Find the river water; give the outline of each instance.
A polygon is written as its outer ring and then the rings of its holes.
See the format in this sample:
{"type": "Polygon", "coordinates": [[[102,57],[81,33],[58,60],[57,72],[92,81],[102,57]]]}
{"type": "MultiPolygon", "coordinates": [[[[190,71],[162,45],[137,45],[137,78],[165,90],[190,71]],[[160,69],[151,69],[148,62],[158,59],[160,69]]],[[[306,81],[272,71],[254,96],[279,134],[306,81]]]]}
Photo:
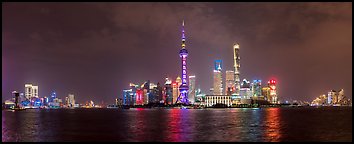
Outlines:
{"type": "Polygon", "coordinates": [[[284,107],[280,108],[238,108],[216,109],[144,109],[140,108],[132,109],[30,109],[23,111],[2,111],[2,141],[38,142],[87,141],[105,142],[116,141],[151,141],[174,142],[212,142],[216,141],[239,142],[266,142],[289,141],[308,141],[312,142],[321,141],[352,141],[352,107],[284,107]]]}

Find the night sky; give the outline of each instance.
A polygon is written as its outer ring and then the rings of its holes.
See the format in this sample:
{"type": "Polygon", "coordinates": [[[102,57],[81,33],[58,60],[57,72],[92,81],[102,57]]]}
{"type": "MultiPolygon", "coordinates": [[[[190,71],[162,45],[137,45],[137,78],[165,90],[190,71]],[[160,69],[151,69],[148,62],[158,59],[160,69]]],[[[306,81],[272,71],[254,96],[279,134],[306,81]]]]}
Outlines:
{"type": "Polygon", "coordinates": [[[352,3],[2,3],[2,102],[10,98],[13,90],[24,92],[24,83],[31,83],[39,86],[39,97],[49,96],[52,90],[56,91],[59,98],[65,98],[69,93],[73,93],[79,104],[92,99],[95,103],[114,103],[114,99],[122,96],[122,90],[129,87],[130,82],[141,84],[147,80],[163,83],[166,76],[174,79],[181,74],[181,62],[178,54],[181,47],[181,23],[185,19],[186,47],[189,52],[187,63],[188,73],[196,76],[196,85],[201,88],[202,92],[208,94],[212,84],[213,61],[217,59],[223,60],[223,77],[225,81],[225,70],[233,70],[233,43],[240,43],[241,73],[241,80],[245,78],[248,80],[261,79],[263,87],[271,77],[277,80],[278,96],[280,100],[300,100],[311,101],[321,94],[325,94],[332,89],[338,90],[343,88],[347,97],[352,98],[352,3]]]}

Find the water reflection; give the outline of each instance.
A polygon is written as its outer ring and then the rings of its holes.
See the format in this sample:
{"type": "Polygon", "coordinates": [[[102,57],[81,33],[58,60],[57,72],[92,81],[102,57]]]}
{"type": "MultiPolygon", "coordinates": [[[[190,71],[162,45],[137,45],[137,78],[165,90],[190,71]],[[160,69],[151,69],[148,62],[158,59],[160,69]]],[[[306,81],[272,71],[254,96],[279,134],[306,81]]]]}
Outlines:
{"type": "Polygon", "coordinates": [[[7,140],[19,142],[20,141],[40,141],[39,134],[40,130],[39,126],[40,124],[39,117],[39,113],[35,110],[31,111],[26,111],[28,112],[20,111],[13,111],[15,112],[7,111],[3,111],[2,114],[2,140],[5,141],[9,141],[7,140]],[[6,117],[13,117],[13,119],[7,120],[6,117]]]}
{"type": "Polygon", "coordinates": [[[269,108],[249,109],[140,109],[119,110],[103,109],[77,109],[73,111],[69,110],[30,110],[15,112],[2,111],[2,141],[28,141],[32,142],[41,141],[159,141],[183,142],[198,141],[227,141],[231,142],[248,141],[262,141],[269,142],[286,141],[351,141],[352,137],[352,128],[351,130],[352,119],[351,108],[345,109],[330,109],[325,111],[320,109],[312,108],[301,109],[285,108],[269,108]],[[342,120],[332,125],[327,125],[329,121],[334,121],[339,118],[342,120]]]}
{"type": "Polygon", "coordinates": [[[181,123],[181,110],[177,109],[171,109],[170,111],[169,109],[168,118],[167,131],[168,133],[166,141],[176,142],[183,141],[182,138],[181,134],[182,130],[181,123]]]}
{"type": "Polygon", "coordinates": [[[277,142],[281,140],[281,136],[280,121],[280,108],[269,108],[267,109],[266,110],[265,120],[266,128],[264,132],[265,140],[265,141],[276,142],[277,142]]]}
{"type": "Polygon", "coordinates": [[[148,111],[141,108],[137,108],[136,110],[132,111],[126,111],[129,112],[129,125],[127,135],[125,136],[129,138],[128,141],[146,141],[146,134],[149,132],[147,131],[146,130],[146,126],[145,122],[147,121],[148,117],[145,116],[145,113],[148,111]]]}

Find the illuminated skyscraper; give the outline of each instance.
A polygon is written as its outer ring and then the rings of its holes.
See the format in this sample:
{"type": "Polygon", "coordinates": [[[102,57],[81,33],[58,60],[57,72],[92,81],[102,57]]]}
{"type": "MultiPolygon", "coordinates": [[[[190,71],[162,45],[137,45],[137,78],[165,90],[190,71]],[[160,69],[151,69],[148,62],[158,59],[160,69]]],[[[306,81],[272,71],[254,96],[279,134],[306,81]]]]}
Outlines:
{"type": "Polygon", "coordinates": [[[270,88],[267,86],[265,87],[263,87],[262,90],[262,96],[264,96],[264,97],[267,101],[271,102],[270,88]]]}
{"type": "Polygon", "coordinates": [[[172,100],[173,105],[177,99],[179,93],[178,84],[177,82],[173,82],[172,85],[172,95],[173,97],[172,100]]]}
{"type": "Polygon", "coordinates": [[[147,81],[142,85],[143,91],[143,102],[144,104],[148,104],[149,102],[149,95],[151,91],[150,90],[150,81],[149,80],[147,81]]]}
{"type": "Polygon", "coordinates": [[[272,79],[269,81],[268,80],[268,85],[270,89],[270,95],[271,99],[270,102],[274,104],[277,103],[278,103],[278,99],[276,91],[276,81],[272,79]]]}
{"type": "Polygon", "coordinates": [[[257,97],[262,96],[262,95],[261,80],[253,80],[252,87],[251,86],[252,92],[252,96],[257,97]]]}
{"type": "Polygon", "coordinates": [[[213,86],[213,94],[216,95],[222,95],[223,90],[222,83],[222,60],[215,60],[214,63],[213,80],[214,81],[213,86]]]}
{"type": "Polygon", "coordinates": [[[75,99],[74,94],[68,94],[69,104],[70,107],[74,107],[75,105],[75,99]]]}
{"type": "Polygon", "coordinates": [[[163,101],[163,88],[160,84],[159,82],[158,82],[154,90],[156,91],[154,91],[155,93],[154,92],[155,98],[155,102],[158,103],[162,103],[163,101]]]}
{"type": "Polygon", "coordinates": [[[345,101],[344,90],[345,89],[340,89],[338,92],[338,102],[339,104],[343,104],[343,101],[345,101]]]}
{"type": "Polygon", "coordinates": [[[132,101],[131,103],[133,94],[132,91],[132,89],[126,89],[124,90],[123,91],[123,105],[131,105],[132,101]]]}
{"type": "Polygon", "coordinates": [[[240,87],[240,91],[239,96],[241,96],[242,99],[250,99],[250,98],[252,95],[251,86],[250,82],[246,79],[243,79],[243,81],[240,87]]]}
{"type": "Polygon", "coordinates": [[[158,100],[157,99],[158,92],[157,85],[153,83],[150,83],[149,90],[150,88],[150,94],[149,92],[148,99],[149,103],[157,103],[158,100]]]}
{"type": "Polygon", "coordinates": [[[226,71],[226,80],[225,84],[226,82],[225,89],[225,94],[227,95],[231,95],[233,93],[234,89],[235,82],[234,79],[234,71],[226,71]]]}
{"type": "Polygon", "coordinates": [[[144,103],[144,95],[143,91],[144,93],[143,89],[137,89],[136,92],[136,105],[143,105],[144,103]]]}
{"type": "Polygon", "coordinates": [[[14,95],[15,99],[15,108],[19,108],[19,93],[17,91],[13,91],[12,94],[14,95]]]}
{"type": "Polygon", "coordinates": [[[38,98],[38,86],[35,86],[31,84],[25,84],[25,95],[26,99],[30,100],[30,99],[34,98],[38,98]]]}
{"type": "Polygon", "coordinates": [[[183,20],[182,27],[182,49],[180,50],[179,55],[182,61],[182,83],[180,87],[179,88],[180,94],[177,99],[176,103],[179,102],[181,102],[183,104],[189,104],[188,97],[188,91],[189,87],[187,81],[187,65],[186,61],[187,61],[188,52],[186,48],[185,47],[185,43],[184,26],[184,22],[183,20]]]}
{"type": "Polygon", "coordinates": [[[234,47],[234,74],[235,86],[235,90],[234,94],[236,95],[240,95],[240,60],[239,47],[240,49],[239,44],[234,44],[233,49],[234,47]]]}
{"type": "Polygon", "coordinates": [[[192,102],[192,105],[195,101],[196,90],[195,85],[196,78],[193,74],[193,76],[189,76],[189,92],[188,97],[191,104],[192,102]]]}
{"type": "Polygon", "coordinates": [[[138,87],[139,89],[138,85],[136,85],[132,83],[130,83],[130,89],[123,90],[123,105],[135,105],[136,103],[136,93],[138,87]]]}
{"type": "Polygon", "coordinates": [[[48,102],[53,102],[54,99],[57,98],[56,93],[57,92],[53,91],[48,99],[50,101],[48,102]]]}
{"type": "Polygon", "coordinates": [[[164,88],[165,96],[165,103],[170,105],[173,104],[173,89],[171,83],[172,85],[172,81],[168,78],[166,78],[165,85],[165,90],[164,88]]]}

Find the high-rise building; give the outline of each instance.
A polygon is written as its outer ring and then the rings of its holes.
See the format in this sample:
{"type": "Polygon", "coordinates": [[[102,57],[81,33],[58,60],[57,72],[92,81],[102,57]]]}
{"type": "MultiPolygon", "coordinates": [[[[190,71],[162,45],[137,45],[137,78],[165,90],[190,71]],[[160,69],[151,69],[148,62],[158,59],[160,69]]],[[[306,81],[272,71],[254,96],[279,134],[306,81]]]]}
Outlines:
{"type": "Polygon", "coordinates": [[[222,71],[222,60],[215,60],[214,63],[214,70],[222,71]]]}
{"type": "Polygon", "coordinates": [[[139,89],[136,90],[136,105],[143,105],[144,103],[143,90],[139,88],[139,89]]]}
{"type": "Polygon", "coordinates": [[[172,81],[168,78],[166,78],[165,85],[165,90],[164,88],[165,96],[165,103],[169,105],[173,104],[173,92],[172,81]]]}
{"type": "Polygon", "coordinates": [[[214,63],[213,80],[214,84],[213,82],[213,91],[214,89],[213,94],[216,95],[221,95],[223,94],[223,90],[222,75],[222,60],[215,60],[214,63]]]}
{"type": "Polygon", "coordinates": [[[163,88],[158,81],[156,88],[155,101],[158,103],[163,103],[163,88]]]}
{"type": "Polygon", "coordinates": [[[131,83],[130,84],[130,89],[127,89],[123,90],[123,105],[136,105],[136,92],[139,87],[138,85],[131,83]]]}
{"type": "Polygon", "coordinates": [[[189,76],[189,92],[188,97],[191,104],[193,104],[195,101],[196,90],[195,87],[196,78],[194,74],[193,76],[189,76]]]}
{"type": "Polygon", "coordinates": [[[345,100],[344,89],[340,89],[338,92],[338,102],[339,104],[343,104],[343,103],[346,99],[345,100]]]}
{"type": "Polygon", "coordinates": [[[53,102],[54,99],[57,98],[56,92],[54,91],[53,91],[48,99],[50,101],[48,102],[53,102]]]}
{"type": "Polygon", "coordinates": [[[75,105],[75,99],[74,94],[68,94],[69,102],[70,107],[74,107],[75,105]]]}
{"type": "Polygon", "coordinates": [[[149,102],[149,96],[151,92],[150,89],[150,81],[149,80],[147,81],[142,85],[143,91],[143,97],[144,95],[143,102],[144,104],[148,104],[149,102]]]}
{"type": "Polygon", "coordinates": [[[65,97],[65,105],[68,107],[70,107],[69,97],[65,97]]]}
{"type": "Polygon", "coordinates": [[[25,95],[26,99],[31,100],[33,98],[38,98],[38,86],[37,86],[30,84],[25,84],[25,95]]]}
{"type": "Polygon", "coordinates": [[[328,92],[327,98],[328,98],[327,102],[328,100],[328,104],[336,104],[337,100],[337,95],[335,90],[330,90],[332,91],[328,92]]]}
{"type": "Polygon", "coordinates": [[[133,95],[132,89],[126,89],[124,90],[123,91],[123,105],[131,105],[132,101],[132,98],[134,94],[133,95]]]}
{"type": "Polygon", "coordinates": [[[182,80],[178,75],[175,82],[176,86],[175,84],[176,87],[173,87],[175,86],[172,87],[177,89],[173,89],[173,102],[176,103],[177,103],[178,96],[180,95],[180,90],[179,89],[182,84],[182,80]],[[175,91],[176,93],[178,95],[175,95],[175,91]]]}
{"type": "Polygon", "coordinates": [[[327,104],[334,105],[349,105],[351,104],[351,100],[346,98],[344,94],[344,89],[340,89],[337,93],[335,90],[330,90],[332,91],[328,92],[327,97],[327,104]]]}
{"type": "Polygon", "coordinates": [[[187,80],[187,60],[188,52],[186,48],[185,47],[185,41],[184,26],[184,22],[183,20],[182,27],[182,48],[179,53],[179,55],[182,61],[182,84],[179,88],[180,94],[177,99],[177,101],[181,102],[183,104],[189,104],[188,97],[188,92],[189,88],[187,80]]]}
{"type": "Polygon", "coordinates": [[[251,86],[252,92],[252,96],[254,97],[258,97],[262,96],[262,95],[261,80],[253,80],[252,87],[251,86]]]}
{"type": "Polygon", "coordinates": [[[270,89],[267,85],[266,87],[263,87],[262,90],[262,97],[263,95],[265,99],[270,102],[271,100],[270,89]]]}
{"type": "Polygon", "coordinates": [[[243,80],[240,86],[240,90],[239,97],[240,95],[242,99],[250,99],[252,96],[251,84],[250,83],[247,79],[243,79],[243,80]]]}
{"type": "Polygon", "coordinates": [[[173,97],[172,102],[173,104],[177,102],[178,94],[179,94],[178,83],[177,82],[173,82],[172,85],[172,93],[173,97]]]}
{"type": "Polygon", "coordinates": [[[139,85],[132,83],[130,83],[130,89],[132,90],[131,97],[131,105],[136,105],[136,91],[138,90],[139,86],[139,85]]]}
{"type": "Polygon", "coordinates": [[[150,83],[149,90],[150,88],[150,94],[149,92],[148,99],[149,103],[156,103],[157,101],[157,96],[158,90],[157,89],[157,85],[153,83],[150,83]]]}
{"type": "Polygon", "coordinates": [[[226,82],[225,87],[225,94],[227,95],[231,95],[234,91],[235,87],[234,84],[235,86],[234,75],[234,71],[226,71],[226,79],[225,84],[226,82]]]}
{"type": "Polygon", "coordinates": [[[239,51],[240,47],[239,44],[234,44],[233,48],[234,50],[234,74],[235,86],[235,90],[234,94],[238,96],[239,94],[240,96],[240,56],[239,51]]]}
{"type": "Polygon", "coordinates": [[[270,102],[274,104],[278,103],[278,99],[276,89],[276,81],[272,79],[269,81],[268,80],[268,85],[270,89],[270,94],[271,98],[270,102]]]}
{"type": "Polygon", "coordinates": [[[14,108],[19,108],[19,102],[20,104],[19,99],[19,94],[20,96],[19,92],[15,91],[13,91],[12,94],[13,94],[15,98],[15,103],[14,101],[15,105],[14,108]]]}

